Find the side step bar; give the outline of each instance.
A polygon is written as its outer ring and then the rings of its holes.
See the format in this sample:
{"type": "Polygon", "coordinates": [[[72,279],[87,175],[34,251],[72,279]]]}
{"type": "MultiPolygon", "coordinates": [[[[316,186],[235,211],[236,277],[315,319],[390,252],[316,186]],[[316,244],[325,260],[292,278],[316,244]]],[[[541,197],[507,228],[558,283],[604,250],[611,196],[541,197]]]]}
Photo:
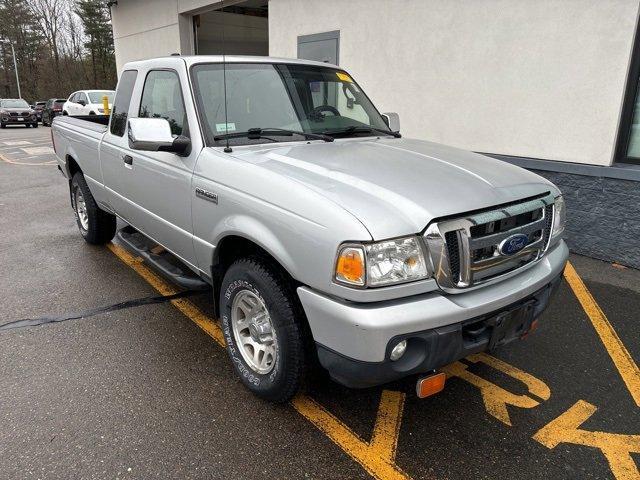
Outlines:
{"type": "Polygon", "coordinates": [[[151,267],[174,283],[183,288],[190,290],[205,290],[211,287],[204,281],[172,254],[130,226],[126,226],[117,232],[117,236],[121,243],[134,254],[142,258],[151,267]]]}

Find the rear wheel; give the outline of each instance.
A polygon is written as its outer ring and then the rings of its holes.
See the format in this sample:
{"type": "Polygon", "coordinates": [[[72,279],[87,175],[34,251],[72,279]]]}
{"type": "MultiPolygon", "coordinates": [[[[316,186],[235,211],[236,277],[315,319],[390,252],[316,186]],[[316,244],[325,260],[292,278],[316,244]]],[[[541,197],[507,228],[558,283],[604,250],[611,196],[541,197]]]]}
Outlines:
{"type": "Polygon", "coordinates": [[[34,128],[38,128],[38,123],[36,122],[37,123],[33,123],[32,126],[34,128]]]}
{"type": "Polygon", "coordinates": [[[0,128],[4,129],[5,127],[6,129],[6,124],[2,123],[0,123],[0,128]]]}
{"type": "Polygon", "coordinates": [[[71,189],[72,204],[76,217],[78,227],[85,241],[91,244],[103,244],[108,242],[114,237],[116,230],[116,217],[113,215],[100,209],[92,195],[81,172],[77,172],[72,178],[71,189]]]}
{"type": "Polygon", "coordinates": [[[220,306],[224,334],[228,353],[235,371],[244,385],[256,395],[266,400],[277,403],[285,402],[295,395],[301,384],[306,373],[304,313],[289,279],[277,268],[261,257],[255,256],[238,260],[230,266],[224,277],[220,293],[220,306]]]}

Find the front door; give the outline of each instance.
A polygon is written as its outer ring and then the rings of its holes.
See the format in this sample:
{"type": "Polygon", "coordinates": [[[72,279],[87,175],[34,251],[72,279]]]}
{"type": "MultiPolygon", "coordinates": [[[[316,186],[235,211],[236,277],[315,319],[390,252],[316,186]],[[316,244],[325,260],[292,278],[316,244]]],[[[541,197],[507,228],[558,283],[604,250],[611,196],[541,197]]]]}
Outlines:
{"type": "MultiPolygon", "coordinates": [[[[187,157],[168,152],[155,152],[127,150],[119,166],[120,171],[114,188],[125,204],[127,220],[136,228],[193,266],[196,264],[194,256],[191,213],[191,185],[195,161],[200,150],[195,144],[187,157]]],[[[188,94],[188,90],[184,90],[186,78],[182,79],[176,70],[164,69],[138,73],[136,93],[142,91],[141,95],[134,95],[128,118],[137,117],[164,118],[169,122],[173,134],[189,136],[189,125],[184,99],[188,94]]]]}

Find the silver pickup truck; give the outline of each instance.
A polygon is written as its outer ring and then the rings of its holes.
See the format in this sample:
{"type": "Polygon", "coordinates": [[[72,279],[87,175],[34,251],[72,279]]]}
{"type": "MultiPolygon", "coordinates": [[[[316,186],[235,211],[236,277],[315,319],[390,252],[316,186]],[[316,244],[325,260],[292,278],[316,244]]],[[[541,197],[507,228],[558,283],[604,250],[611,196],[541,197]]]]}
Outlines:
{"type": "MultiPolygon", "coordinates": [[[[424,375],[475,352],[493,349],[531,332],[559,282],[569,252],[562,237],[565,226],[565,205],[558,188],[538,175],[495,159],[430,142],[401,138],[397,114],[380,114],[353,77],[340,67],[309,61],[254,57],[175,56],[125,64],[110,117],[56,117],[52,132],[60,169],[69,181],[71,201],[81,234],[89,244],[108,243],[116,233],[116,216],[126,223],[122,239],[142,236],[167,251],[198,281],[212,286],[216,318],[220,318],[232,366],[248,389],[269,401],[284,402],[296,392],[310,366],[319,364],[338,382],[351,387],[368,387],[412,375],[424,375]]],[[[152,265],[157,256],[140,247],[152,265]]],[[[159,270],[172,271],[158,260],[159,270]]]]}

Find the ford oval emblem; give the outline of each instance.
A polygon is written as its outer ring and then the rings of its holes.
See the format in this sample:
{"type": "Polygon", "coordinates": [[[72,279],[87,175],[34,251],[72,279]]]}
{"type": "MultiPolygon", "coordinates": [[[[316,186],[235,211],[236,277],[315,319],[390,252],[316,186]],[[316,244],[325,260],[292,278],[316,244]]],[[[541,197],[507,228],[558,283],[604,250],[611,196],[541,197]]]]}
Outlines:
{"type": "Polygon", "coordinates": [[[505,239],[500,243],[499,248],[500,253],[504,255],[511,255],[515,254],[525,248],[528,243],[528,236],[524,234],[515,234],[505,239]]]}

